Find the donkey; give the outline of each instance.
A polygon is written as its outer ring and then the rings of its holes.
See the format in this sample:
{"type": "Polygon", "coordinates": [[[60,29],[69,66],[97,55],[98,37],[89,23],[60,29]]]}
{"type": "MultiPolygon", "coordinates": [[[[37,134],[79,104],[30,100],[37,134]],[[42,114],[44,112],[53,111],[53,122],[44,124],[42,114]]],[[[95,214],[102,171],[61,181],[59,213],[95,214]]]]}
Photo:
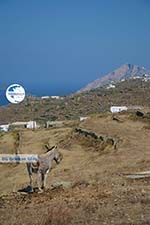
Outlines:
{"type": "Polygon", "coordinates": [[[27,168],[30,180],[31,193],[32,191],[33,193],[33,181],[32,174],[35,173],[38,175],[38,188],[42,193],[42,191],[46,186],[46,180],[48,172],[52,169],[52,163],[54,159],[56,163],[59,164],[62,159],[62,154],[58,151],[57,146],[54,146],[50,148],[49,147],[48,145],[45,145],[46,149],[47,147],[47,152],[43,154],[38,156],[38,158],[37,162],[33,163],[27,163],[27,168]]]}

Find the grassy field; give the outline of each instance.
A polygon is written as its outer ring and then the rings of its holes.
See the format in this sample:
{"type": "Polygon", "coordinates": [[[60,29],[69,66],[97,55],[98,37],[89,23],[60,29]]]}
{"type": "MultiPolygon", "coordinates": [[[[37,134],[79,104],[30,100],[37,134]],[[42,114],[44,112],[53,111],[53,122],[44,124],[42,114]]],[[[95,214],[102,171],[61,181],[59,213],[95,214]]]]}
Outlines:
{"type": "MultiPolygon", "coordinates": [[[[0,200],[0,224],[5,225],[32,225],[66,225],[83,224],[97,225],[101,224],[116,225],[143,225],[150,224],[150,217],[149,213],[150,207],[150,179],[131,180],[124,177],[123,173],[137,172],[149,170],[150,161],[149,156],[149,148],[150,144],[149,129],[144,127],[148,125],[148,121],[132,117],[127,114],[120,114],[116,116],[121,122],[113,119],[111,115],[96,114],[85,121],[78,124],[78,127],[95,132],[100,135],[111,136],[120,140],[115,150],[111,145],[103,149],[99,148],[97,142],[95,149],[94,141],[75,132],[75,127],[66,126],[62,128],[40,129],[35,131],[19,130],[20,138],[19,143],[16,147],[16,135],[12,132],[5,134],[0,137],[0,153],[11,153],[19,149],[19,153],[41,153],[45,152],[44,145],[49,143],[51,145],[57,144],[63,155],[63,161],[58,165],[54,164],[51,172],[49,173],[47,183],[47,190],[43,193],[26,194],[18,192],[18,190],[27,186],[29,182],[25,164],[13,165],[0,165],[0,191],[1,195],[0,200]]],[[[36,175],[34,185],[36,186],[36,175]]]]}

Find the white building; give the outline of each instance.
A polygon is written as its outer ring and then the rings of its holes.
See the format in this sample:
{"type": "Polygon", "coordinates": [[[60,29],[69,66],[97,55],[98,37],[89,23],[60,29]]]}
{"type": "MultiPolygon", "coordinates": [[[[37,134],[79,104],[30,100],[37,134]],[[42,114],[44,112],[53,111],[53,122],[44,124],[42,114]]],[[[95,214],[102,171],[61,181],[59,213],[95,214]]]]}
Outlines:
{"type": "Polygon", "coordinates": [[[8,124],[0,125],[0,131],[8,132],[9,128],[11,129],[12,127],[21,128],[34,129],[39,128],[39,127],[36,122],[37,121],[29,121],[27,122],[15,122],[8,124]]]}
{"type": "Polygon", "coordinates": [[[14,122],[9,125],[16,127],[21,127],[31,129],[36,129],[37,128],[37,124],[36,121],[30,121],[26,122],[14,122]]]}
{"type": "Polygon", "coordinates": [[[29,129],[36,129],[37,128],[37,124],[36,121],[31,121],[27,122],[27,123],[26,127],[29,129]]]}
{"type": "Polygon", "coordinates": [[[90,117],[80,117],[80,121],[84,121],[88,119],[90,117]]]}
{"type": "Polygon", "coordinates": [[[41,99],[50,99],[48,98],[57,99],[65,99],[63,97],[59,96],[42,96],[41,99]]]}
{"type": "Polygon", "coordinates": [[[123,111],[127,111],[128,108],[125,106],[112,106],[111,105],[110,110],[112,113],[117,113],[123,111]]]}
{"type": "Polygon", "coordinates": [[[46,128],[53,127],[60,127],[64,126],[64,125],[63,121],[47,121],[46,124],[46,128]]]}
{"type": "Polygon", "coordinates": [[[42,96],[41,99],[49,99],[51,97],[49,96],[42,96]]]}
{"type": "Polygon", "coordinates": [[[143,78],[143,82],[144,81],[146,82],[150,80],[150,76],[146,76],[143,78]]]}
{"type": "Polygon", "coordinates": [[[130,78],[133,79],[141,79],[143,77],[137,76],[132,77],[134,78],[130,78]]]}
{"type": "Polygon", "coordinates": [[[4,124],[6,125],[0,125],[0,131],[8,132],[9,128],[9,124],[4,124]]]}
{"type": "Polygon", "coordinates": [[[121,82],[124,82],[125,81],[124,77],[122,80],[121,78],[121,82]]]}
{"type": "Polygon", "coordinates": [[[51,96],[52,99],[62,99],[60,100],[65,99],[63,97],[59,96],[51,96]]]}
{"type": "Polygon", "coordinates": [[[59,99],[61,97],[59,96],[51,96],[52,99],[59,99]]]}
{"type": "Polygon", "coordinates": [[[105,88],[108,89],[114,88],[117,87],[113,84],[108,84],[110,85],[105,88]]]}
{"type": "Polygon", "coordinates": [[[28,122],[22,122],[18,121],[20,122],[14,122],[10,124],[13,126],[19,126],[17,127],[22,126],[26,126],[28,122]]]}

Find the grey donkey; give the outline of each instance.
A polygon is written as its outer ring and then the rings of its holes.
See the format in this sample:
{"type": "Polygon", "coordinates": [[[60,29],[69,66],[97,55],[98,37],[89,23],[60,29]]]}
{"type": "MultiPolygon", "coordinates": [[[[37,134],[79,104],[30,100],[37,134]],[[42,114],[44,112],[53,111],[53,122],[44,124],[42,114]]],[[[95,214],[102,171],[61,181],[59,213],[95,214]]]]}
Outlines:
{"type": "Polygon", "coordinates": [[[38,175],[38,188],[42,193],[42,191],[46,186],[46,180],[48,172],[52,169],[52,163],[54,159],[56,163],[59,164],[62,159],[62,155],[58,150],[57,146],[54,146],[50,148],[49,145],[45,145],[46,149],[47,147],[47,152],[38,156],[38,161],[34,163],[27,163],[27,168],[30,180],[30,192],[33,192],[33,181],[32,174],[35,173],[38,175]]]}

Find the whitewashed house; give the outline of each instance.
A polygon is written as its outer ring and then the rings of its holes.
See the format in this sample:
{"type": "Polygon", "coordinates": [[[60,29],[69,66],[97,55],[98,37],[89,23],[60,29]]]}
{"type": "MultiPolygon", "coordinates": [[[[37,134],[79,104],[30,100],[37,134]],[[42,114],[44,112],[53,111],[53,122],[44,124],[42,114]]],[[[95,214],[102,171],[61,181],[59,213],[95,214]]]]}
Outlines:
{"type": "Polygon", "coordinates": [[[112,113],[117,113],[122,111],[126,111],[129,109],[125,106],[112,106],[111,105],[110,110],[112,113]]]}
{"type": "Polygon", "coordinates": [[[46,124],[46,128],[53,127],[60,127],[64,126],[64,125],[63,121],[47,121],[46,124]]]}
{"type": "Polygon", "coordinates": [[[17,127],[15,128],[19,127],[17,128],[23,128],[34,129],[38,128],[37,125],[36,121],[30,121],[26,122],[14,122],[10,124],[12,128],[13,127],[17,127]]]}
{"type": "Polygon", "coordinates": [[[143,78],[139,76],[135,76],[130,79],[139,79],[143,78]]]}
{"type": "Polygon", "coordinates": [[[51,96],[52,99],[59,99],[63,100],[64,98],[60,96],[51,96]]]}
{"type": "Polygon", "coordinates": [[[14,122],[9,125],[11,125],[17,127],[26,127],[27,123],[28,122],[24,122],[18,121],[20,122],[14,122]]]}
{"type": "Polygon", "coordinates": [[[26,127],[29,129],[36,129],[37,128],[37,124],[36,121],[31,121],[27,122],[27,123],[26,127]]]}
{"type": "Polygon", "coordinates": [[[8,132],[9,128],[9,124],[4,124],[6,125],[0,125],[0,131],[8,132]]]}
{"type": "Polygon", "coordinates": [[[80,117],[80,121],[84,121],[88,119],[90,117],[80,117]]]}
{"type": "Polygon", "coordinates": [[[61,97],[59,96],[51,96],[52,99],[59,99],[61,97]]]}
{"type": "Polygon", "coordinates": [[[121,82],[124,82],[125,81],[124,77],[122,80],[121,78],[121,82]]]}
{"type": "Polygon", "coordinates": [[[41,99],[49,99],[51,97],[49,96],[42,96],[41,99]]]}
{"type": "Polygon", "coordinates": [[[149,74],[145,74],[143,80],[144,81],[146,82],[150,80],[150,75],[149,74]]]}
{"type": "Polygon", "coordinates": [[[105,88],[108,89],[114,88],[117,87],[113,84],[110,84],[105,88]]]}

